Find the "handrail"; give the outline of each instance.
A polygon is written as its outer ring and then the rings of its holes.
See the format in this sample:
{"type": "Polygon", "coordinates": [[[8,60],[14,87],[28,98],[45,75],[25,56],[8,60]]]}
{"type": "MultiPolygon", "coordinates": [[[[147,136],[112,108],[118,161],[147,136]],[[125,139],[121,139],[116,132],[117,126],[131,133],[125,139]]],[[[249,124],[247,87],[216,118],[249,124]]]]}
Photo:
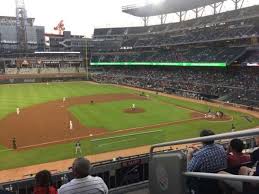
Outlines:
{"type": "Polygon", "coordinates": [[[194,138],[182,140],[175,141],[164,143],[158,144],[151,146],[150,151],[150,159],[152,159],[153,153],[155,148],[163,147],[167,146],[171,146],[175,145],[184,144],[194,143],[206,141],[218,140],[225,139],[241,137],[254,136],[259,135],[259,128],[255,128],[255,129],[244,130],[244,131],[233,132],[221,134],[210,136],[194,138]]]}
{"type": "Polygon", "coordinates": [[[250,182],[259,183],[259,177],[253,176],[236,175],[226,174],[221,174],[209,173],[191,172],[187,172],[183,173],[183,174],[188,177],[202,178],[218,180],[229,180],[233,181],[250,182]]]}

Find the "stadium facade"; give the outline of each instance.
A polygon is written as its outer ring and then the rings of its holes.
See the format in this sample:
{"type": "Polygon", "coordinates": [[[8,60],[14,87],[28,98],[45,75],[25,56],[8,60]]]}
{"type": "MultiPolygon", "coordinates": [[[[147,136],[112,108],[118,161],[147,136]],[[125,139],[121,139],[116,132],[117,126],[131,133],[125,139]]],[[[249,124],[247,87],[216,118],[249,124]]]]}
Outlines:
{"type": "Polygon", "coordinates": [[[72,35],[70,31],[63,31],[65,32],[61,35],[55,34],[46,34],[46,41],[48,45],[48,48],[46,48],[50,51],[58,51],[77,52],[81,52],[81,53],[85,50],[86,46],[86,42],[87,40],[84,36],[80,35],[72,35]]]}

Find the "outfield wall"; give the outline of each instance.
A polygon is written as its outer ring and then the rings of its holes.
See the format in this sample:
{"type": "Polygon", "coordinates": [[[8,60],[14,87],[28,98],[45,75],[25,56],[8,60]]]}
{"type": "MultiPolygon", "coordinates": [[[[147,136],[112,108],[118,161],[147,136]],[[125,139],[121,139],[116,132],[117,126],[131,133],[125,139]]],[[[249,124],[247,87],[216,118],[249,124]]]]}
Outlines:
{"type": "Polygon", "coordinates": [[[87,76],[84,74],[50,74],[48,75],[41,76],[35,75],[18,75],[0,76],[0,84],[9,84],[26,83],[32,83],[51,82],[59,82],[78,81],[87,81],[87,76]]]}

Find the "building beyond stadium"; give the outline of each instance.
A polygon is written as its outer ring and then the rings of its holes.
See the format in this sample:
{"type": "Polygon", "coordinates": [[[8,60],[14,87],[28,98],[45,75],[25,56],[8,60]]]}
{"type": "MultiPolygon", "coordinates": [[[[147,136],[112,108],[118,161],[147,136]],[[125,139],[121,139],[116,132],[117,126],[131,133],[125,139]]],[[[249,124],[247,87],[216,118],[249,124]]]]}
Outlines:
{"type": "MultiPolygon", "coordinates": [[[[16,17],[0,16],[0,49],[1,53],[10,52],[17,52],[18,46],[17,36],[16,25],[16,17]]],[[[34,26],[34,18],[29,18],[27,19],[26,28],[27,38],[28,50],[34,50],[43,51],[45,48],[45,27],[43,26],[34,26]]]]}

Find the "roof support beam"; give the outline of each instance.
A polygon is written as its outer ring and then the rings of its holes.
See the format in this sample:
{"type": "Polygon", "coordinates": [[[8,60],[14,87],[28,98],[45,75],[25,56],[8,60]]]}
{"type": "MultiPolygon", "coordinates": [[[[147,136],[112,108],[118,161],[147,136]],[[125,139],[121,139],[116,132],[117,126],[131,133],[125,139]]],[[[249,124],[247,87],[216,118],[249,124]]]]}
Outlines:
{"type": "Polygon", "coordinates": [[[148,26],[149,21],[149,17],[142,17],[143,23],[144,21],[144,26],[148,26]]]}
{"type": "Polygon", "coordinates": [[[219,13],[221,13],[222,8],[224,3],[224,1],[221,2],[212,4],[212,5],[209,6],[212,8],[213,8],[213,14],[215,15],[219,13]]]}
{"type": "Polygon", "coordinates": [[[195,17],[196,19],[203,16],[203,15],[205,8],[206,7],[199,7],[201,8],[197,8],[190,11],[193,11],[195,13],[195,17]]]}
{"type": "Polygon", "coordinates": [[[163,14],[158,16],[160,20],[161,25],[162,24],[165,24],[166,23],[167,15],[168,14],[163,14]]]}
{"type": "Polygon", "coordinates": [[[233,4],[234,2],[235,10],[240,9],[242,8],[245,0],[232,0],[233,4]]]}
{"type": "Polygon", "coordinates": [[[187,13],[187,11],[179,11],[181,12],[177,12],[176,14],[179,18],[179,20],[180,22],[185,21],[187,13]]]}

